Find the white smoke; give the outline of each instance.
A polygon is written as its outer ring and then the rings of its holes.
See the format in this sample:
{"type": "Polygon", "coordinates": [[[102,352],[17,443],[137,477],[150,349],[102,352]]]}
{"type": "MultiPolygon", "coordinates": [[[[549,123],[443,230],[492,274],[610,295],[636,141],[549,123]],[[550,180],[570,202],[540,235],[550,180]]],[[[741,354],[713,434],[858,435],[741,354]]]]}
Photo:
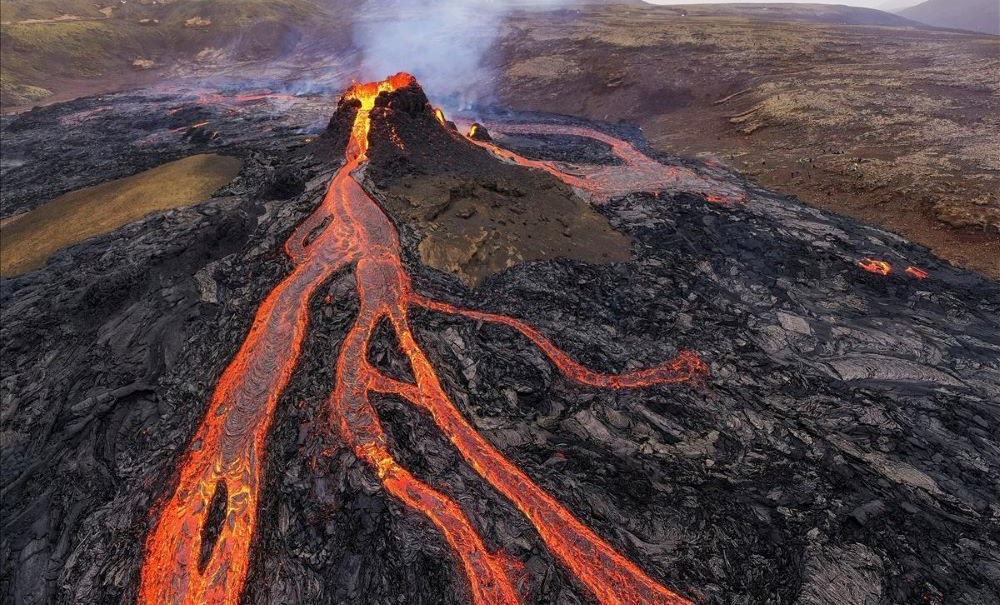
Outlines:
{"type": "Polygon", "coordinates": [[[495,84],[495,76],[488,64],[488,54],[498,41],[506,17],[514,9],[552,8],[574,3],[574,0],[405,0],[399,1],[367,0],[365,7],[357,13],[354,31],[354,43],[361,53],[360,77],[364,80],[378,80],[400,71],[411,73],[418,79],[432,101],[453,109],[464,109],[475,103],[490,100],[495,84]]]}

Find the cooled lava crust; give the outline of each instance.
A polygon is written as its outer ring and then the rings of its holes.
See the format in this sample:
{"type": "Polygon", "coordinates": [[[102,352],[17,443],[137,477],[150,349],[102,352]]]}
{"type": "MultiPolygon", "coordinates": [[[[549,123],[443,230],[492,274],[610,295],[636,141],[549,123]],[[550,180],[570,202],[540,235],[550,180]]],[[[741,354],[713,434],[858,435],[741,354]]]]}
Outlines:
{"type": "MultiPolygon", "coordinates": [[[[976,604],[1000,601],[995,559],[1000,546],[998,519],[1000,348],[1000,285],[948,265],[903,239],[758,188],[723,169],[655,155],[667,167],[688,167],[721,188],[746,190],[745,204],[712,203],[705,193],[676,188],[616,195],[593,209],[629,242],[628,258],[608,263],[553,258],[516,263],[469,281],[421,262],[426,227],[393,210],[392,192],[417,178],[481,180],[503,170],[488,153],[426,127],[426,108],[402,96],[390,121],[409,155],[396,147],[373,112],[370,162],[362,182],[400,230],[403,264],[417,291],[455,305],[523,319],[586,366],[609,374],[654,365],[685,349],[698,352],[710,367],[704,386],[614,390],[580,387],[559,374],[541,351],[514,329],[431,311],[414,311],[412,329],[460,412],[491,444],[619,551],[665,585],[707,602],[907,602],[976,604]],[[865,270],[868,258],[890,264],[886,275],[865,270]]],[[[3,520],[0,595],[18,603],[134,602],[151,511],[169,487],[223,370],[236,353],[261,302],[292,267],[281,246],[321,200],[339,163],[307,141],[321,134],[301,130],[316,114],[313,100],[303,99],[279,113],[267,105],[220,106],[169,95],[133,94],[84,99],[2,119],[4,217],[61,193],[207,149],[238,155],[246,162],[240,177],[205,204],[162,213],[58,253],[44,270],[0,281],[3,520]],[[206,121],[216,137],[171,131],[206,121]],[[275,182],[304,182],[302,193],[275,182]]],[[[242,597],[243,603],[467,603],[468,586],[448,547],[434,527],[384,492],[376,474],[330,429],[325,402],[334,385],[332,362],[359,310],[354,274],[348,267],[323,285],[309,303],[309,329],[296,370],[279,402],[266,450],[259,520],[242,597]]],[[[525,602],[586,602],[593,597],[548,550],[523,516],[467,466],[426,415],[393,397],[373,398],[396,458],[422,480],[456,500],[486,544],[522,562],[525,602]]],[[[531,159],[611,165],[607,145],[578,137],[502,133],[507,123],[591,128],[645,147],[633,129],[554,116],[483,114],[495,143],[531,159]]],[[[379,327],[367,355],[378,369],[403,380],[412,372],[390,330],[379,327]]],[[[520,183],[529,201],[537,190],[520,183]]]]}

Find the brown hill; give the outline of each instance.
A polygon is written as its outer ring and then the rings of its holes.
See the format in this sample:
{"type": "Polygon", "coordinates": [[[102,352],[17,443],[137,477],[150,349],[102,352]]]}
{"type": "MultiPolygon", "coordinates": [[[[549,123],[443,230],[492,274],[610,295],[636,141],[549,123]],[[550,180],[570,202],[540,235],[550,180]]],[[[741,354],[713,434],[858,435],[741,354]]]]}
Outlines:
{"type": "Polygon", "coordinates": [[[1000,278],[1000,137],[1000,39],[991,36],[943,30],[805,22],[791,13],[769,13],[768,19],[734,15],[730,11],[754,11],[756,7],[607,7],[582,10],[571,20],[559,15],[536,15],[513,20],[503,46],[502,104],[516,108],[552,111],[605,120],[623,120],[641,125],[653,145],[670,153],[707,157],[736,168],[770,187],[798,195],[810,203],[882,225],[929,246],[954,262],[1000,278]]]}

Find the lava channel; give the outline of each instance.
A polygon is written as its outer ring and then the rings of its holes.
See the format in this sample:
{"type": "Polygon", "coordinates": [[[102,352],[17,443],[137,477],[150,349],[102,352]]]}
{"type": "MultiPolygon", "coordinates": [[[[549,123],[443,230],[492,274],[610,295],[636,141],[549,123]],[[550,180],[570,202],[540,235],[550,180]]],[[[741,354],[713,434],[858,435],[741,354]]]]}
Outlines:
{"type": "Polygon", "coordinates": [[[588,195],[594,203],[604,203],[614,197],[636,191],[652,191],[674,188],[701,194],[707,201],[723,205],[741,205],[747,202],[746,193],[740,188],[710,180],[689,168],[677,166],[667,166],[645,155],[628,142],[590,128],[549,124],[487,124],[489,130],[509,134],[548,135],[569,135],[596,140],[609,146],[612,154],[622,162],[621,166],[605,165],[574,166],[572,174],[552,162],[525,158],[517,154],[476,136],[481,126],[477,123],[470,126],[468,140],[488,150],[501,160],[547,172],[579,191],[588,195]]]}
{"type": "Polygon", "coordinates": [[[687,381],[706,376],[707,367],[697,354],[686,352],[659,366],[619,375],[603,375],[579,365],[536,330],[515,318],[456,307],[415,293],[401,261],[401,248],[394,225],[352,175],[366,163],[371,110],[379,94],[417,84],[411,75],[398,74],[382,82],[354,85],[344,97],[359,104],[342,168],[335,174],[320,206],[296,228],[284,246],[295,268],[269,293],[255,315],[251,331],[220,378],[196,434],[179,462],[176,485],[153,508],[140,575],[139,600],[143,603],[238,603],[246,580],[250,547],[256,527],[265,441],[278,400],[298,360],[308,322],[309,303],[319,286],[353,263],[360,308],[335,360],[336,382],[326,406],[332,422],[359,458],[368,464],[388,493],[427,518],[442,534],[464,572],[474,604],[513,604],[522,600],[515,586],[523,564],[505,553],[489,551],[457,502],[414,477],[391,456],[388,440],[370,400],[371,393],[392,394],[427,412],[468,464],[527,517],[551,552],[599,602],[619,604],[686,604],[690,601],[657,582],[586,526],[509,461],[470,425],[446,394],[432,366],[410,330],[407,311],[413,307],[505,325],[535,343],[567,378],[586,385],[617,389],[687,381]],[[387,319],[414,371],[414,383],[398,381],[379,372],[367,358],[368,345],[378,323],[387,319]]]}

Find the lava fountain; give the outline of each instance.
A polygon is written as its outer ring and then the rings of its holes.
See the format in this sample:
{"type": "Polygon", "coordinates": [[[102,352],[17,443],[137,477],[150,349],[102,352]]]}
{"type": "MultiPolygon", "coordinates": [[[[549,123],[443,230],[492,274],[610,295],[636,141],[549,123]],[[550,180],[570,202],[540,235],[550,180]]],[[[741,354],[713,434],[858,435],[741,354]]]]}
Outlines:
{"type": "MultiPolygon", "coordinates": [[[[326,403],[331,422],[358,457],[367,463],[388,493],[423,516],[441,532],[467,579],[472,601],[478,604],[508,604],[522,601],[514,585],[522,564],[504,552],[490,552],[460,506],[447,495],[418,480],[392,457],[387,437],[369,397],[373,392],[396,396],[426,412],[471,468],[526,516],[552,554],[599,602],[627,604],[678,604],[691,602],[664,586],[618,552],[507,459],[471,426],[447,395],[409,325],[408,312],[412,307],[508,326],[536,344],[568,379],[599,388],[621,389],[687,381],[705,376],[707,367],[697,354],[686,352],[659,366],[619,375],[605,375],[581,366],[534,328],[515,318],[452,306],[415,292],[401,260],[400,244],[394,224],[354,177],[368,160],[370,114],[382,94],[417,85],[412,75],[398,74],[380,82],[354,85],[341,101],[356,108],[343,164],[333,178],[321,203],[293,232],[283,247],[295,267],[264,299],[238,352],[219,379],[199,428],[179,461],[175,484],[153,508],[140,575],[139,600],[144,603],[238,603],[245,583],[258,514],[265,442],[278,401],[297,363],[309,320],[309,302],[319,287],[346,266],[353,265],[360,304],[358,314],[335,359],[335,386],[326,403]],[[412,368],[414,382],[403,382],[380,373],[367,358],[370,340],[381,321],[387,320],[412,368]]],[[[628,144],[613,139],[611,146],[629,166],[643,161],[628,144]]],[[[564,175],[549,164],[537,166],[579,186],[581,177],[564,175]]],[[[530,164],[509,152],[503,157],[530,164]]],[[[506,153],[490,144],[495,154],[506,153]]]]}

